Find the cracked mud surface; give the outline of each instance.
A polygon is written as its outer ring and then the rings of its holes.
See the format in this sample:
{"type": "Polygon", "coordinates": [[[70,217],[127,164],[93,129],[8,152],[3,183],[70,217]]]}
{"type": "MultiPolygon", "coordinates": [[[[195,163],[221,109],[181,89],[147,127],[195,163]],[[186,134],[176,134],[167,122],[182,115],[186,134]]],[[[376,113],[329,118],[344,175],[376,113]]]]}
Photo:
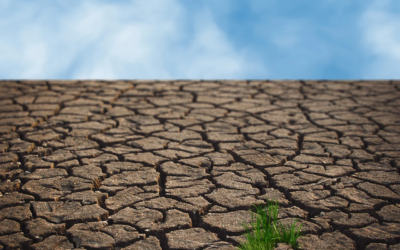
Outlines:
{"type": "MultiPolygon", "coordinates": [[[[303,249],[400,249],[400,82],[387,81],[168,81],[0,81],[0,249],[234,249],[244,239],[242,223],[250,222],[252,204],[265,203],[265,199],[277,201],[281,207],[279,217],[284,225],[298,218],[304,235],[297,240],[303,249]]],[[[277,249],[288,249],[282,243],[277,249]]]]}

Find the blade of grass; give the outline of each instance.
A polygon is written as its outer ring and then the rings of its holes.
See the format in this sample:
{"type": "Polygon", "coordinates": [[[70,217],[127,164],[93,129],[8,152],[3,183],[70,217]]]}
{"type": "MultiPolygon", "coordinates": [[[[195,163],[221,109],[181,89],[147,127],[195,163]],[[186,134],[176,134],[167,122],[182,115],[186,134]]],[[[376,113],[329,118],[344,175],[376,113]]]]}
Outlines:
{"type": "Polygon", "coordinates": [[[267,207],[264,204],[258,205],[253,204],[256,215],[252,213],[250,227],[247,225],[243,225],[247,233],[246,234],[247,242],[240,244],[239,249],[244,250],[270,250],[274,248],[277,243],[285,243],[291,245],[293,249],[298,249],[297,239],[301,234],[301,224],[297,227],[298,220],[295,220],[292,224],[287,227],[283,226],[278,220],[278,216],[279,210],[277,201],[273,202],[266,200],[267,207]]]}

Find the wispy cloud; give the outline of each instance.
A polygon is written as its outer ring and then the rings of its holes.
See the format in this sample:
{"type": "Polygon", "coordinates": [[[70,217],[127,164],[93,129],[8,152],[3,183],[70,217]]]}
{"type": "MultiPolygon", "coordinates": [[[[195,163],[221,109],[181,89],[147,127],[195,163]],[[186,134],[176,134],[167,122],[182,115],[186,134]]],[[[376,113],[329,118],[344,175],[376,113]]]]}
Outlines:
{"type": "Polygon", "coordinates": [[[193,33],[187,47],[183,49],[182,48],[176,49],[177,57],[178,60],[183,60],[187,63],[180,63],[176,60],[173,61],[179,66],[179,71],[184,72],[184,78],[204,78],[201,76],[208,75],[211,79],[222,78],[244,78],[254,74],[260,71],[267,75],[266,69],[249,54],[252,52],[245,49],[235,48],[229,39],[217,25],[208,9],[204,9],[195,15],[193,19],[193,33]]]}
{"type": "Polygon", "coordinates": [[[360,20],[360,26],[363,32],[363,46],[368,56],[368,63],[365,64],[364,78],[375,79],[388,79],[386,78],[396,79],[400,79],[400,72],[399,68],[400,62],[400,18],[398,14],[400,10],[400,6],[398,2],[390,0],[376,0],[368,7],[360,20]]]}
{"type": "Polygon", "coordinates": [[[245,48],[236,48],[214,20],[212,15],[205,7],[194,13],[189,13],[181,3],[175,0],[143,1],[138,0],[113,2],[103,1],[76,1],[68,5],[55,1],[50,4],[45,0],[32,2],[26,1],[10,1],[2,6],[0,13],[4,18],[0,23],[0,32],[3,37],[0,42],[0,78],[36,78],[127,79],[138,78],[142,79],[179,78],[244,78],[256,70],[266,70],[251,55],[245,48]]]}

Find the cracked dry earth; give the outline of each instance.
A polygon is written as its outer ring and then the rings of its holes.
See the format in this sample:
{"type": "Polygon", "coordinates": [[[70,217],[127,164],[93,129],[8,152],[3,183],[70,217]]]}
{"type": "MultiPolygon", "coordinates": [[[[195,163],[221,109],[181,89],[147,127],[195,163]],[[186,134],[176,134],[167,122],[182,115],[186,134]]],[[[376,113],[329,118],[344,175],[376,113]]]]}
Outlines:
{"type": "MultiPolygon", "coordinates": [[[[297,240],[302,249],[400,249],[400,81],[114,81],[0,81],[0,249],[234,249],[245,239],[243,223],[250,222],[252,204],[265,203],[265,199],[278,201],[280,208],[279,219],[284,224],[289,224],[297,218],[302,225],[303,236],[297,240]]],[[[291,249],[286,244],[275,249],[291,249]]]]}

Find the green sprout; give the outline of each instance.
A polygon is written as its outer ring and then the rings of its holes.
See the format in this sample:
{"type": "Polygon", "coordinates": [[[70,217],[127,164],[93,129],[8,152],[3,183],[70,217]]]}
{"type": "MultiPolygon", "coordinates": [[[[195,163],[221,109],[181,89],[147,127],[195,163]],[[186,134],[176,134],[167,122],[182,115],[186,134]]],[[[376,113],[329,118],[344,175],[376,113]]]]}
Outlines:
{"type": "Polygon", "coordinates": [[[239,247],[240,250],[270,250],[274,249],[277,243],[285,243],[290,245],[294,249],[298,249],[297,238],[300,236],[301,224],[296,229],[296,224],[299,220],[295,220],[292,224],[287,227],[283,226],[278,220],[278,205],[276,201],[274,205],[274,203],[267,200],[267,207],[263,204],[259,205],[254,205],[256,214],[256,216],[252,215],[252,223],[251,221],[250,226],[244,225],[246,232],[247,242],[241,244],[239,247]],[[253,228],[251,232],[249,228],[253,228]]]}

